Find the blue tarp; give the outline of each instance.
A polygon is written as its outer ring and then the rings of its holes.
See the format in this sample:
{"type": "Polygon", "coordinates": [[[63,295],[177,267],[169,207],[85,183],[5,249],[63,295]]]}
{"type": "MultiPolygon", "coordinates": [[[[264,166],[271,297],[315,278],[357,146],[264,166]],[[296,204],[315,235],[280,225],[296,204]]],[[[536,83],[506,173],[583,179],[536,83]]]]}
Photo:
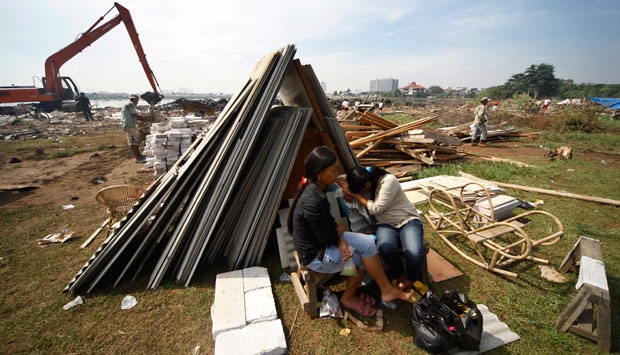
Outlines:
{"type": "Polygon", "coordinates": [[[620,109],[620,98],[599,98],[589,97],[588,99],[600,105],[608,107],[614,110],[620,109]]]}

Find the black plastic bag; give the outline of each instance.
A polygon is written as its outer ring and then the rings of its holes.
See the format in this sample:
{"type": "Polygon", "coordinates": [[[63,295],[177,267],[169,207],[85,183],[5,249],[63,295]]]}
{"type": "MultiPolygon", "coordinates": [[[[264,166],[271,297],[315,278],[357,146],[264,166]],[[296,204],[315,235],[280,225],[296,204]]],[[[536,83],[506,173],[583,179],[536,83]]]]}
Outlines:
{"type": "Polygon", "coordinates": [[[478,350],[482,331],[483,319],[475,303],[470,301],[464,302],[455,291],[447,291],[440,300],[430,292],[423,296],[418,302],[414,303],[411,318],[414,344],[420,348],[435,354],[445,352],[454,347],[458,347],[462,350],[478,350]]]}
{"type": "Polygon", "coordinates": [[[464,302],[458,293],[453,290],[445,292],[440,301],[446,307],[450,309],[453,313],[453,324],[457,329],[459,335],[460,341],[458,345],[461,350],[478,350],[482,334],[483,322],[483,317],[475,303],[470,300],[464,302]]]}

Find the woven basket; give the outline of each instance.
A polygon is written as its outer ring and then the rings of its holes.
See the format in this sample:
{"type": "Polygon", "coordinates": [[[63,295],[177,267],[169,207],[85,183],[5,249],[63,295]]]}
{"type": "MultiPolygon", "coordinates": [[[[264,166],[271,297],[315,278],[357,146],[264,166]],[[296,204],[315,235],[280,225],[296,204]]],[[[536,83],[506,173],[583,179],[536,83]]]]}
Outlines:
{"type": "Polygon", "coordinates": [[[137,200],[141,197],[144,192],[144,189],[135,186],[125,185],[115,185],[99,190],[95,197],[97,202],[106,207],[107,207],[107,211],[114,219],[122,218],[133,206],[137,200]]]}

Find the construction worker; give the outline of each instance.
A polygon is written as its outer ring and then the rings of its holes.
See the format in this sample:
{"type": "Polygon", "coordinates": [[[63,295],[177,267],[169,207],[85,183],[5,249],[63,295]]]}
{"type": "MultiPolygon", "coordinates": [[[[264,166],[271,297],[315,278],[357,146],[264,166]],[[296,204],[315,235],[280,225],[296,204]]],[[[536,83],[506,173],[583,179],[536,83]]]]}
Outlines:
{"type": "Polygon", "coordinates": [[[146,157],[141,154],[139,150],[139,145],[145,138],[142,130],[138,129],[137,125],[137,121],[150,121],[149,116],[138,114],[137,109],[137,105],[139,101],[139,97],[136,95],[129,95],[129,102],[125,104],[122,110],[122,125],[126,135],[131,152],[134,154],[136,163],[146,163],[146,157]]]}
{"type": "Polygon", "coordinates": [[[480,101],[480,105],[475,108],[474,113],[473,131],[471,139],[471,145],[474,146],[478,145],[477,139],[479,138],[479,146],[484,147],[487,137],[487,121],[488,123],[487,109],[486,105],[488,104],[489,100],[487,97],[483,97],[480,101]]]}

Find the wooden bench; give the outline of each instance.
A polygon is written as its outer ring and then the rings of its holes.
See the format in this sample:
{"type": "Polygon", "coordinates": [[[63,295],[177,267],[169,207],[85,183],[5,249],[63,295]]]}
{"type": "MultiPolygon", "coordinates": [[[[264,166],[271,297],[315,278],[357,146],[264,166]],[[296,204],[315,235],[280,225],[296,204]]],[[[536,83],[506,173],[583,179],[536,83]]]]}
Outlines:
{"type": "Polygon", "coordinates": [[[296,271],[291,272],[291,280],[303,310],[312,318],[318,317],[318,303],[317,290],[328,280],[336,274],[323,274],[317,273],[302,265],[300,262],[297,251],[294,251],[294,257],[297,263],[297,267],[296,271]]]}
{"type": "Polygon", "coordinates": [[[602,255],[600,241],[582,236],[562,262],[559,270],[565,272],[579,268],[579,277],[576,287],[579,290],[577,294],[556,321],[556,328],[563,331],[570,331],[597,342],[600,349],[609,353],[611,346],[611,314],[610,295],[602,255]],[[596,320],[593,319],[596,313],[596,320]]]}

